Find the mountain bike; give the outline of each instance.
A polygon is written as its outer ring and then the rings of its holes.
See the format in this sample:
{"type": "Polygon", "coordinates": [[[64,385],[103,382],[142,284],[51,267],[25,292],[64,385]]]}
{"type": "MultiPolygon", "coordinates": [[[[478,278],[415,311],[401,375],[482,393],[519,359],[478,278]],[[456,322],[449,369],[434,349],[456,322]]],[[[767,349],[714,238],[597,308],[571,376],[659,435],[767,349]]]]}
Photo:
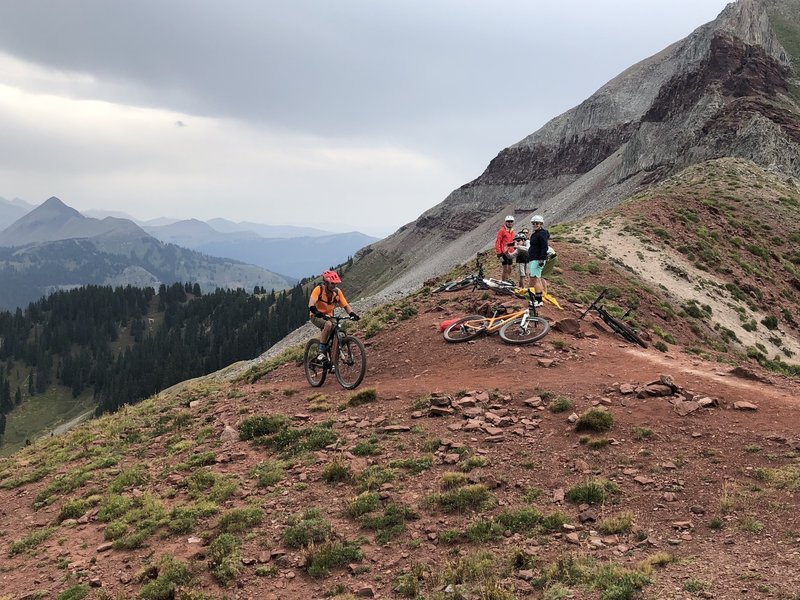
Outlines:
{"type": "Polygon", "coordinates": [[[359,339],[346,333],[342,327],[342,321],[352,320],[350,316],[333,316],[327,318],[334,323],[324,361],[317,361],[317,357],[320,353],[320,340],[316,338],[309,339],[305,347],[303,360],[306,379],[313,388],[322,386],[329,372],[333,372],[340,385],[346,389],[354,389],[362,382],[366,372],[367,364],[366,353],[364,345],[359,339]]]}
{"type": "Polygon", "coordinates": [[[475,338],[482,334],[489,335],[497,331],[504,342],[511,344],[528,344],[543,338],[550,330],[550,326],[547,320],[538,316],[533,294],[528,292],[528,307],[508,314],[504,309],[495,310],[492,317],[486,317],[479,315],[471,315],[458,320],[443,331],[444,340],[453,343],[464,342],[475,338]]]}
{"type": "Polygon", "coordinates": [[[579,318],[583,319],[589,311],[594,310],[609,327],[618,334],[630,342],[635,343],[644,348],[649,346],[637,333],[631,326],[623,321],[631,312],[634,308],[630,307],[619,319],[610,314],[604,306],[600,302],[609,290],[603,289],[599,295],[579,318]]]}
{"type": "Polygon", "coordinates": [[[486,254],[481,252],[477,254],[476,261],[476,273],[467,276],[461,279],[447,282],[440,285],[433,289],[432,293],[459,291],[470,287],[483,290],[492,290],[505,295],[512,295],[515,288],[513,282],[486,277],[481,259],[486,254]]]}

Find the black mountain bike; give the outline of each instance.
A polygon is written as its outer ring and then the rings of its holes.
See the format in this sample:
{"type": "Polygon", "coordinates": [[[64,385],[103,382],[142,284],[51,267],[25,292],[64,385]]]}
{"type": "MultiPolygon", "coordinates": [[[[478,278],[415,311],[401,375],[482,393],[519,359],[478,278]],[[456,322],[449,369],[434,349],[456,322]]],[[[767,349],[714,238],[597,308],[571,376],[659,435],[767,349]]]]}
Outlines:
{"type": "Polygon", "coordinates": [[[623,321],[632,311],[632,306],[623,314],[621,318],[617,318],[610,314],[600,302],[609,290],[604,289],[600,294],[584,312],[579,319],[583,319],[589,311],[594,310],[609,327],[618,334],[630,342],[635,343],[644,348],[648,348],[648,345],[631,326],[623,321]]]}
{"type": "Polygon", "coordinates": [[[364,345],[359,339],[346,333],[341,326],[342,321],[352,320],[350,316],[334,316],[329,318],[334,324],[324,362],[317,361],[317,357],[320,353],[320,339],[312,338],[306,343],[303,362],[306,379],[313,388],[322,386],[329,372],[333,372],[340,385],[346,389],[354,389],[362,382],[366,372],[367,364],[366,353],[364,345]]]}

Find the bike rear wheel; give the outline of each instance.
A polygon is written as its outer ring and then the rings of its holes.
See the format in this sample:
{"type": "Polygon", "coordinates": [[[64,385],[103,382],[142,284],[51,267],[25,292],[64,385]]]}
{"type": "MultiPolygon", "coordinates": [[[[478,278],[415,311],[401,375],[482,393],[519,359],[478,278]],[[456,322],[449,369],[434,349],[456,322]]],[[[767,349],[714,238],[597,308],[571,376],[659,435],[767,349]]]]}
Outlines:
{"type": "Polygon", "coordinates": [[[335,369],[335,375],[340,385],[346,389],[354,389],[362,382],[366,372],[367,365],[366,352],[363,343],[357,338],[350,336],[345,336],[339,343],[339,347],[336,358],[335,369]]]}
{"type": "Polygon", "coordinates": [[[303,363],[305,375],[308,382],[312,387],[320,387],[325,381],[328,370],[328,365],[319,363],[315,360],[320,351],[320,341],[317,339],[309,339],[305,347],[303,363]]]}
{"type": "Polygon", "coordinates": [[[480,315],[471,315],[458,320],[451,325],[444,331],[443,336],[446,341],[453,343],[464,342],[473,339],[486,330],[489,324],[489,320],[480,315]]]}
{"type": "Polygon", "coordinates": [[[604,315],[603,320],[617,333],[630,342],[637,344],[644,348],[648,348],[648,344],[626,323],[610,315],[604,315]]]}
{"type": "Polygon", "coordinates": [[[523,326],[523,318],[519,317],[503,325],[499,332],[500,338],[505,342],[511,344],[528,344],[539,340],[546,336],[550,330],[550,325],[545,319],[537,316],[529,316],[523,326]]]}

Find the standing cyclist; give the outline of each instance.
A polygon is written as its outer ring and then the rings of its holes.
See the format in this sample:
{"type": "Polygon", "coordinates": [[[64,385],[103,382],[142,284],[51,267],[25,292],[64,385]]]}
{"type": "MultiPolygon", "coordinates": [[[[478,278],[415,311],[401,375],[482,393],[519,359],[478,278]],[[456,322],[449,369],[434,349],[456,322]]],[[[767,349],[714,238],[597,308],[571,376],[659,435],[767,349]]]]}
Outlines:
{"type": "Polygon", "coordinates": [[[336,286],[341,283],[341,278],[335,271],[327,270],[322,275],[323,282],[314,288],[309,299],[310,321],[321,330],[319,349],[319,353],[316,359],[320,364],[327,361],[326,353],[328,340],[334,325],[329,318],[333,316],[336,305],[345,309],[353,320],[357,321],[361,318],[352,310],[341,290],[336,286]]]}
{"type": "Polygon", "coordinates": [[[530,244],[529,236],[530,234],[528,227],[524,226],[515,238],[516,248],[515,257],[518,268],[519,280],[519,288],[527,287],[528,277],[529,250],[530,244]]]}
{"type": "Polygon", "coordinates": [[[540,215],[534,215],[531,219],[533,230],[530,239],[529,256],[530,260],[529,264],[530,272],[535,293],[535,306],[541,306],[542,302],[543,283],[542,282],[542,271],[547,259],[547,254],[549,237],[549,233],[543,226],[543,217],[540,215]]]}
{"type": "Polygon", "coordinates": [[[511,215],[505,217],[505,223],[498,232],[496,238],[496,253],[502,265],[502,275],[501,279],[509,282],[512,270],[513,260],[511,254],[515,245],[514,240],[515,235],[513,228],[515,218],[511,215]]]}

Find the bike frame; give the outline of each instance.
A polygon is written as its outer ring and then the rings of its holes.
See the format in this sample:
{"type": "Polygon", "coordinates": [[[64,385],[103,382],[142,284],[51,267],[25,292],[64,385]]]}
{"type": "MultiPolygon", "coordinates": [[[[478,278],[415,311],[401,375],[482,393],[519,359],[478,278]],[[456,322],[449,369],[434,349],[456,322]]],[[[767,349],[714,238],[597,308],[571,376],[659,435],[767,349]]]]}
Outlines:
{"type": "Polygon", "coordinates": [[[333,324],[333,328],[330,335],[329,344],[330,352],[329,356],[330,360],[330,372],[334,372],[334,366],[338,357],[340,341],[346,334],[341,325],[341,321],[351,320],[349,316],[345,317],[338,316],[329,317],[333,324]]]}
{"type": "Polygon", "coordinates": [[[648,347],[647,343],[641,338],[636,330],[628,323],[623,320],[632,312],[633,307],[629,307],[621,317],[616,317],[610,313],[600,301],[604,298],[608,290],[604,289],[600,294],[583,313],[580,317],[582,320],[590,311],[594,310],[606,324],[615,332],[630,342],[638,344],[644,348],[648,347]]]}
{"type": "MultiPolygon", "coordinates": [[[[498,330],[506,323],[522,317],[522,326],[526,325],[532,314],[538,317],[533,296],[529,291],[529,298],[528,307],[513,312],[498,316],[496,310],[494,315],[486,318],[490,323],[485,327],[480,327],[487,333],[493,333],[498,330]]],[[[468,327],[470,323],[468,320],[464,325],[468,327]]]]}

